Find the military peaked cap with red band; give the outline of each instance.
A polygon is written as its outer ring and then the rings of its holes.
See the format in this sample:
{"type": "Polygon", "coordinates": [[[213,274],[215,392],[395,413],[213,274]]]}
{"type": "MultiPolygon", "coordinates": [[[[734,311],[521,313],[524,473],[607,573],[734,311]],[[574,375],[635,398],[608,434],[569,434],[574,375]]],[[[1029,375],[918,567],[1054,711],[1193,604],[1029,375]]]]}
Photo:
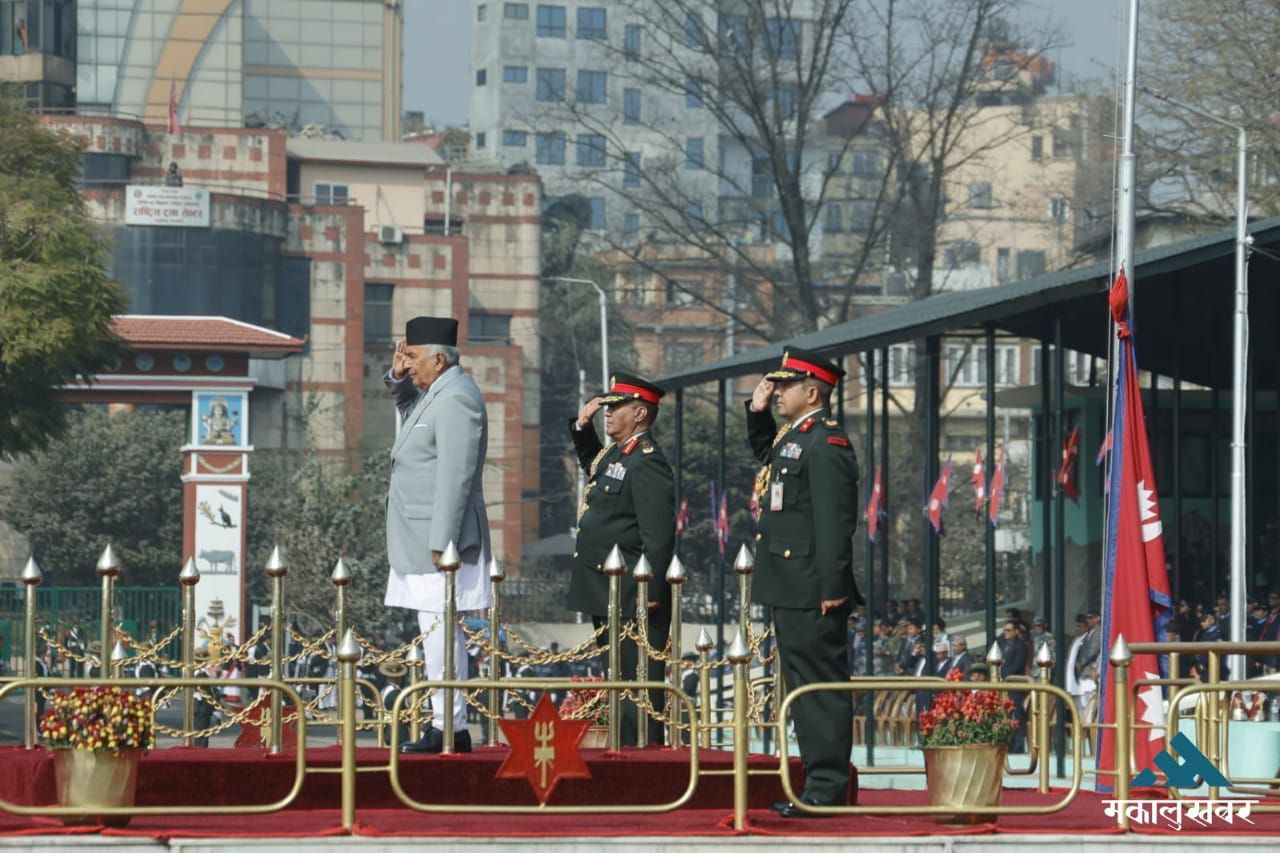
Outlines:
{"type": "Polygon", "coordinates": [[[660,387],[631,374],[617,373],[611,377],[610,387],[600,398],[605,405],[611,405],[634,400],[640,400],[657,405],[666,392],[660,387]]]}
{"type": "Polygon", "coordinates": [[[845,375],[845,371],[834,362],[813,352],[789,346],[784,352],[780,367],[766,374],[765,379],[776,381],[793,381],[812,377],[833,386],[839,384],[839,380],[845,375]]]}

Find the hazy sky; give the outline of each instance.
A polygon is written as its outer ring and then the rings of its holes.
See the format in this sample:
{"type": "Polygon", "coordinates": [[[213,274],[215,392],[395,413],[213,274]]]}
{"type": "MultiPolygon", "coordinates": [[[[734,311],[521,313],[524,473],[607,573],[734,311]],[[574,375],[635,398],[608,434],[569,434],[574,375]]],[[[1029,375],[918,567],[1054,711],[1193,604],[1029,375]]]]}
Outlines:
{"type": "MultiPolygon", "coordinates": [[[[469,65],[474,0],[406,0],[404,44],[404,109],[424,111],[428,121],[439,125],[462,124],[467,121],[467,105],[471,76],[469,65]]],[[[1066,24],[1066,39],[1072,44],[1052,53],[1050,57],[1070,75],[1080,78],[1105,78],[1118,63],[1117,49],[1124,41],[1121,32],[1130,0],[1073,0],[1066,4],[1042,0],[1035,5],[1048,8],[1066,24]]],[[[486,0],[497,10],[503,0],[486,0]]],[[[605,6],[609,0],[598,0],[605,6]]]]}

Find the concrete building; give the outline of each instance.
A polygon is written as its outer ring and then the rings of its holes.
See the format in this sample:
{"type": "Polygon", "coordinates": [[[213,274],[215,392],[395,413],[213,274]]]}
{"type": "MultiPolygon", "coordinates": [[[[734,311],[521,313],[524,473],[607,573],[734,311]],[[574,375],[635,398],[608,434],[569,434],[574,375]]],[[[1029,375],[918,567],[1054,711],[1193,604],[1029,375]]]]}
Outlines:
{"type": "Polygon", "coordinates": [[[0,81],[20,82],[27,101],[43,109],[91,111],[156,124],[168,123],[171,99],[178,123],[206,128],[233,128],[274,124],[286,127],[321,125],[348,139],[398,140],[401,110],[402,4],[399,0],[61,0],[5,0],[0,3],[0,81]]]}

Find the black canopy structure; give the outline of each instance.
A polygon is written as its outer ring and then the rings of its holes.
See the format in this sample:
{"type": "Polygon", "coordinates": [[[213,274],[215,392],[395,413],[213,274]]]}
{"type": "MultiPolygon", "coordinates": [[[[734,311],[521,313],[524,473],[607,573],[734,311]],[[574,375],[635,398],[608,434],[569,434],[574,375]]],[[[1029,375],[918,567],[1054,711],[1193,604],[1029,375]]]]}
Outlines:
{"type": "MultiPolygon", "coordinates": [[[[1112,273],[1107,262],[1047,274],[1001,286],[938,294],[797,337],[786,343],[835,356],[878,349],[897,343],[991,326],[1021,337],[1053,341],[1055,321],[1060,321],[1062,346],[1106,358],[1109,349],[1107,299],[1112,273]]],[[[1136,329],[1140,329],[1139,363],[1141,368],[1171,376],[1178,365],[1184,380],[1209,387],[1230,388],[1235,236],[1232,228],[1138,252],[1131,277],[1136,329]]],[[[1255,250],[1250,263],[1250,319],[1255,331],[1251,355],[1254,388],[1275,391],[1280,383],[1280,336],[1267,334],[1268,321],[1280,315],[1279,263],[1266,250],[1280,251],[1280,217],[1257,221],[1249,228],[1255,250]]],[[[657,381],[672,390],[758,372],[778,361],[782,343],[739,352],[732,357],[665,376],[657,381]]]]}

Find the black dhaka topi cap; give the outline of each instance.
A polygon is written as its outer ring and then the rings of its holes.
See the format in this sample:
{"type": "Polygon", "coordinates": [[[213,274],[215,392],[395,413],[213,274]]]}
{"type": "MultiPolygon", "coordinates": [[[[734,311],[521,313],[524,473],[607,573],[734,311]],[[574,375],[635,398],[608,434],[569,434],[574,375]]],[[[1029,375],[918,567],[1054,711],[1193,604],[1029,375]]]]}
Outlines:
{"type": "Polygon", "coordinates": [[[618,372],[611,377],[610,387],[600,398],[605,405],[612,405],[633,400],[642,400],[656,405],[666,393],[664,389],[637,376],[630,374],[618,372]]]}
{"type": "Polygon", "coordinates": [[[445,317],[436,317],[420,316],[407,321],[405,329],[405,336],[406,344],[410,346],[429,345],[436,345],[456,347],[458,323],[456,319],[445,317]]]}

